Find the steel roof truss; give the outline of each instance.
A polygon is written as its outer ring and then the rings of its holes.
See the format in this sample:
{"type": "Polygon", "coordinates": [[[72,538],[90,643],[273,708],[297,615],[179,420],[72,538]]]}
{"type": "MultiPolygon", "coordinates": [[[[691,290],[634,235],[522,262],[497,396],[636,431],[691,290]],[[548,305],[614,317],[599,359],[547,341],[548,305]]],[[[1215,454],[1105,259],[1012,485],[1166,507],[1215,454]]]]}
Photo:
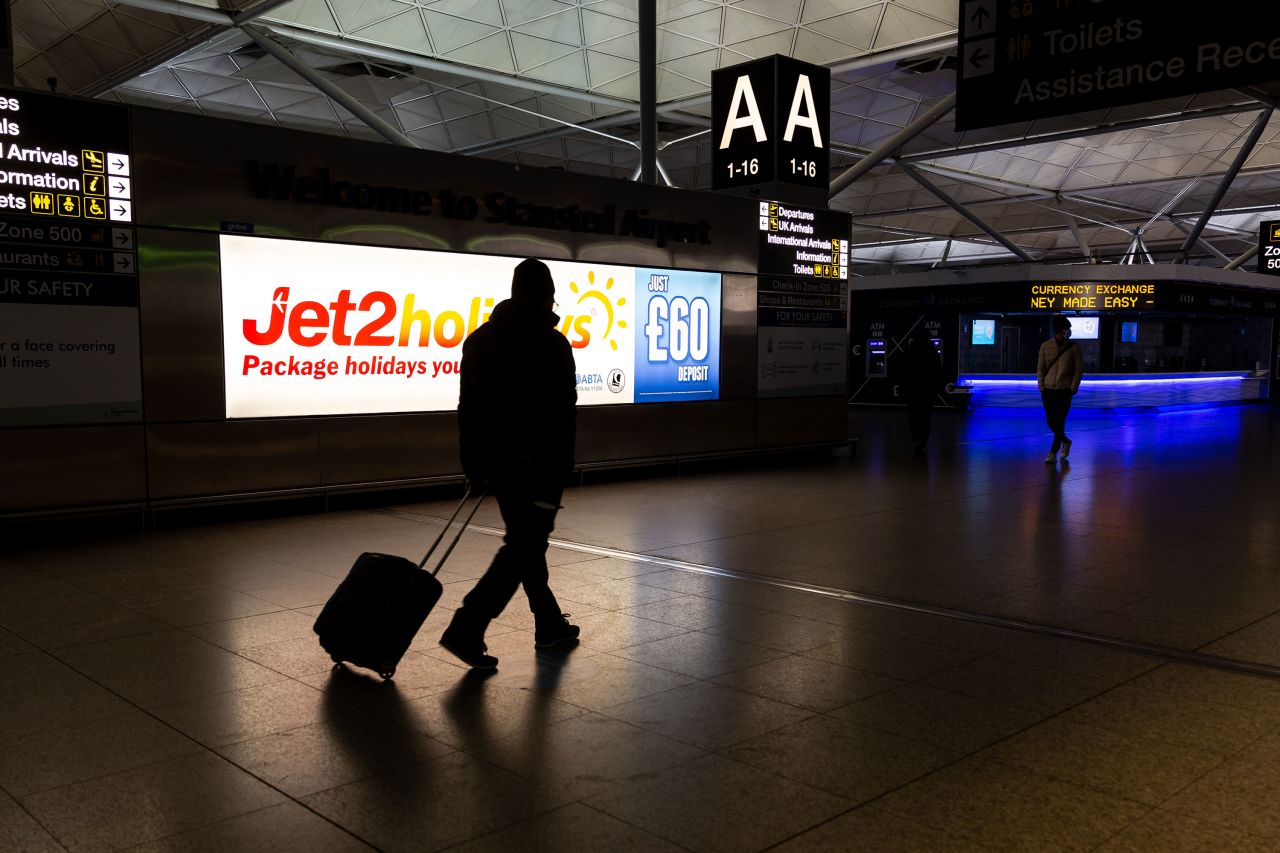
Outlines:
{"type": "MultiPolygon", "coordinates": [[[[230,14],[226,23],[205,22],[206,26],[188,33],[177,43],[166,47],[145,57],[141,60],[107,76],[87,87],[82,87],[77,94],[86,97],[96,97],[107,92],[128,81],[148,73],[205,44],[222,34],[248,23],[292,1],[288,0],[267,0],[230,14]]],[[[183,17],[189,17],[184,9],[170,12],[183,17]]]]}
{"type": "Polygon", "coordinates": [[[1182,246],[1183,253],[1189,251],[1217,209],[1230,186],[1250,155],[1274,112],[1273,108],[1267,108],[1259,114],[1252,127],[1247,138],[1225,174],[1224,174],[1208,204],[1182,246]]]}
{"type": "Polygon", "coordinates": [[[900,165],[901,169],[915,181],[997,242],[1026,262],[1032,262],[1034,258],[984,221],[962,204],[950,196],[912,166],[900,165]]]}
{"type": "MultiPolygon", "coordinates": [[[[464,78],[492,82],[516,88],[600,104],[620,109],[636,109],[636,103],[537,80],[529,79],[431,58],[391,48],[385,48],[280,24],[267,24],[266,27],[276,34],[310,45],[335,49],[354,56],[406,64],[427,70],[448,73],[464,78]]],[[[240,16],[176,0],[117,0],[123,4],[202,21],[226,28],[236,27],[248,20],[239,20],[240,16]]]]}
{"type": "Polygon", "coordinates": [[[1091,251],[1087,240],[1075,222],[1074,218],[1069,214],[1064,211],[1059,211],[1064,221],[1075,239],[1083,257],[1087,259],[1091,258],[1091,251]]]}
{"type": "Polygon", "coordinates": [[[1245,252],[1226,265],[1224,269],[1232,270],[1238,268],[1258,254],[1259,248],[1256,243],[1245,252]]]}
{"type": "Polygon", "coordinates": [[[301,61],[282,45],[255,26],[245,25],[241,29],[262,48],[309,83],[388,141],[401,146],[416,148],[421,147],[400,129],[392,126],[359,101],[312,68],[301,61]]]}
{"type": "MultiPolygon", "coordinates": [[[[1196,244],[1207,251],[1212,255],[1224,262],[1230,262],[1231,259],[1224,253],[1219,250],[1201,236],[1196,237],[1196,244]]],[[[1185,235],[1191,235],[1191,228],[1181,221],[1170,216],[1166,216],[1167,221],[1171,222],[1177,229],[1185,235]]]]}
{"type": "Polygon", "coordinates": [[[863,159],[832,180],[829,189],[829,198],[834,198],[860,177],[882,163],[886,159],[896,154],[902,146],[926,130],[954,108],[957,95],[953,92],[925,111],[871,152],[863,159]]]}

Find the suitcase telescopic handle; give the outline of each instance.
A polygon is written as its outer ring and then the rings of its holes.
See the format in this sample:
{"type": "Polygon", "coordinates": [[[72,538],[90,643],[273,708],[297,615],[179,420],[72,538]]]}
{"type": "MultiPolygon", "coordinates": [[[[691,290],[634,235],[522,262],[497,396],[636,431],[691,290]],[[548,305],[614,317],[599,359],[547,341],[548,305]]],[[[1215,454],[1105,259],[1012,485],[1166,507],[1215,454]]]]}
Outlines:
{"type": "MultiPolygon", "coordinates": [[[[435,569],[431,572],[433,576],[437,575],[459,542],[463,533],[471,521],[486,497],[486,493],[482,492],[475,504],[464,519],[461,526],[445,551],[435,569]]],[[[431,546],[418,565],[420,569],[425,569],[427,563],[463,509],[471,494],[471,490],[467,489],[461,501],[434,541],[431,546]]]]}

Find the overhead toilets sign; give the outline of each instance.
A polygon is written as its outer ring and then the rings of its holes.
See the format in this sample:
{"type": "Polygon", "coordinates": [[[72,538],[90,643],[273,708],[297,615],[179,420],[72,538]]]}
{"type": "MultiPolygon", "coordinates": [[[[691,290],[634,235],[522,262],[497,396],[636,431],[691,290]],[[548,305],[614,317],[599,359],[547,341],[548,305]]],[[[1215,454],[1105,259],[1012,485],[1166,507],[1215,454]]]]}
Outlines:
{"type": "MultiPolygon", "coordinates": [[[[226,412],[228,418],[270,417],[455,410],[457,402],[462,344],[509,294],[512,272],[519,258],[223,235],[220,239],[226,412]]],[[[573,347],[580,405],[718,399],[721,277],[716,273],[640,268],[612,264],[547,261],[556,284],[560,330],[573,347]]]]}
{"type": "Polygon", "coordinates": [[[1162,0],[1004,0],[960,0],[960,66],[957,85],[956,128],[962,131],[1269,82],[1280,78],[1280,32],[1263,22],[1276,11],[1272,4],[1225,4],[1216,8],[1180,8],[1162,0]]]}

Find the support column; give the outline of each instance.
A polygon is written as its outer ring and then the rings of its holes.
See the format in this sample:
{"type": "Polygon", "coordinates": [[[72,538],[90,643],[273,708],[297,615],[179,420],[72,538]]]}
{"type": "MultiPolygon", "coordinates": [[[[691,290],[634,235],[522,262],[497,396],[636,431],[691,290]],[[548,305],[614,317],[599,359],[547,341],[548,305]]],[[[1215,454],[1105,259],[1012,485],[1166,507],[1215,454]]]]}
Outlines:
{"type": "Polygon", "coordinates": [[[638,0],[639,22],[639,49],[640,86],[639,90],[641,159],[641,183],[655,184],[657,180],[656,157],[657,148],[656,137],[656,0],[638,0]]]}

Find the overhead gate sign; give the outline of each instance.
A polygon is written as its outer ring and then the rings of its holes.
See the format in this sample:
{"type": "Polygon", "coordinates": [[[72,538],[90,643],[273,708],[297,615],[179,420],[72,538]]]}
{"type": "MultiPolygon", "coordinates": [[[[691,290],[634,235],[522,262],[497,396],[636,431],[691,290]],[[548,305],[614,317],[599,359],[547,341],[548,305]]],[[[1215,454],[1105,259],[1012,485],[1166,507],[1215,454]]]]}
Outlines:
{"type": "Polygon", "coordinates": [[[1214,9],[1181,9],[1161,0],[960,0],[961,65],[957,87],[956,128],[963,131],[1280,80],[1280,29],[1266,24],[1253,12],[1273,7],[1268,4],[1224,4],[1214,9]]]}

